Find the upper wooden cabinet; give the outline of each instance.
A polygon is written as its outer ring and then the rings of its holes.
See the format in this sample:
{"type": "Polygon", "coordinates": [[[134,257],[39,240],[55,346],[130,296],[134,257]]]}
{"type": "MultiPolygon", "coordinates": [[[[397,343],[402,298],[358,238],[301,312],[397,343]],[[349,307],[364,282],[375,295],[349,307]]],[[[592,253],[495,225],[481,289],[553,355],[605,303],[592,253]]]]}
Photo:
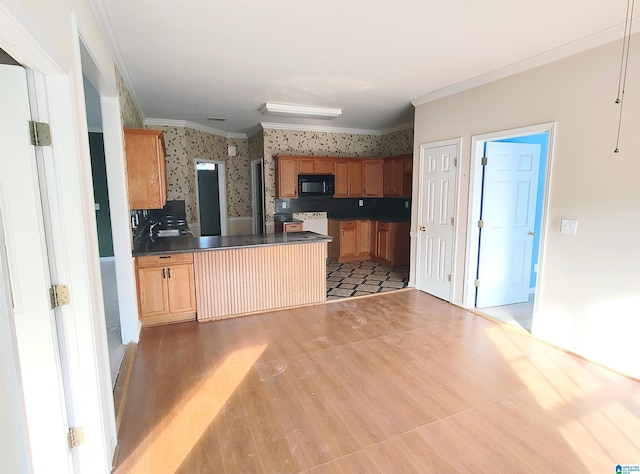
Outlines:
{"type": "Polygon", "coordinates": [[[401,155],[384,159],[384,168],[383,195],[386,197],[411,197],[412,155],[401,155]]]}
{"type": "Polygon", "coordinates": [[[279,156],[277,157],[276,174],[276,198],[298,198],[298,157],[279,156]]]}
{"type": "Polygon", "coordinates": [[[335,159],[327,157],[298,157],[298,170],[299,174],[328,174],[332,175],[335,174],[335,159]]]}
{"type": "Polygon", "coordinates": [[[162,131],[143,129],[124,129],[128,192],[130,209],[134,210],[147,209],[162,209],[166,203],[167,197],[165,151],[162,131]]]}
{"type": "Polygon", "coordinates": [[[334,197],[361,197],[363,194],[363,159],[337,159],[335,166],[335,192],[334,197]]]}
{"type": "Polygon", "coordinates": [[[368,197],[379,197],[383,196],[383,161],[378,159],[371,159],[367,160],[363,160],[363,196],[368,197]]]}

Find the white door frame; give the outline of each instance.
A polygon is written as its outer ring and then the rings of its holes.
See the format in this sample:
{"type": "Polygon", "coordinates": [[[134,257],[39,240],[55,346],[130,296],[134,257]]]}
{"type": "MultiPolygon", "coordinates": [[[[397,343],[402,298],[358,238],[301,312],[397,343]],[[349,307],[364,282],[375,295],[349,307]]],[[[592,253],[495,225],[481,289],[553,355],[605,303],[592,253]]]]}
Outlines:
{"type": "MultiPolygon", "coordinates": [[[[424,201],[424,192],[423,171],[425,164],[424,162],[427,150],[444,146],[455,145],[457,148],[457,161],[455,176],[455,181],[454,200],[453,207],[455,211],[453,215],[458,216],[459,210],[459,201],[460,161],[460,153],[462,145],[462,137],[440,141],[420,144],[419,166],[417,167],[418,179],[417,210],[417,223],[422,213],[422,209],[424,201]]],[[[458,220],[456,216],[454,219],[454,225],[451,246],[452,244],[451,259],[451,282],[449,294],[447,301],[451,302],[454,294],[456,278],[455,273],[457,256],[456,245],[458,234],[458,220]]],[[[416,267],[420,264],[423,260],[420,251],[420,231],[417,227],[415,230],[416,240],[416,267]]],[[[415,278],[415,285],[417,289],[420,286],[419,277],[421,270],[416,268],[415,278]]],[[[414,167],[414,173],[416,173],[416,167],[414,167]]]]}
{"type": "MultiPolygon", "coordinates": [[[[254,192],[256,187],[257,173],[256,169],[258,164],[261,165],[262,171],[262,184],[261,188],[262,196],[264,196],[264,168],[263,159],[251,160],[251,171],[252,213],[252,230],[253,234],[257,234],[259,230],[257,222],[257,208],[261,205],[262,201],[258,195],[254,192]]],[[[265,232],[264,227],[264,220],[262,226],[262,232],[265,232]]],[[[264,207],[262,210],[264,217],[264,207]]]]}
{"type": "Polygon", "coordinates": [[[218,178],[219,182],[219,197],[221,229],[221,236],[226,236],[228,232],[227,195],[226,188],[226,162],[219,160],[213,160],[201,158],[196,158],[194,161],[195,183],[196,195],[196,210],[198,222],[198,231],[201,236],[200,220],[200,207],[197,168],[197,163],[211,163],[216,164],[219,168],[218,178]]]}
{"type": "MultiPolygon", "coordinates": [[[[116,443],[115,423],[106,338],[101,331],[105,331],[100,272],[87,135],[86,113],[84,109],[80,40],[76,14],[71,12],[70,33],[73,37],[74,50],[69,62],[62,69],[39,41],[42,32],[34,28],[27,28],[0,2],[3,29],[0,33],[0,47],[33,72],[33,84],[35,91],[32,113],[40,119],[49,122],[52,130],[52,146],[42,148],[46,181],[51,240],[55,243],[51,251],[55,265],[51,272],[52,283],[67,283],[70,289],[71,303],[55,311],[65,320],[62,334],[51,331],[49,338],[54,341],[63,336],[68,347],[68,366],[73,397],[73,415],[84,429],[86,443],[77,447],[76,468],[81,472],[109,472],[116,443]]],[[[126,201],[126,182],[124,178],[124,149],[122,137],[118,95],[115,85],[113,62],[102,71],[106,84],[113,93],[101,101],[105,126],[111,129],[105,136],[105,154],[115,158],[122,170],[121,183],[110,181],[120,187],[121,194],[114,192],[113,196],[126,201]]],[[[37,395],[47,397],[49,403],[65,406],[64,394],[41,385],[37,395]]],[[[62,472],[63,466],[49,464],[54,460],[44,452],[34,450],[32,445],[29,456],[40,463],[48,463],[51,469],[62,472]]],[[[48,431],[50,421],[43,417],[30,429],[48,431]]],[[[29,356],[36,360],[43,355],[34,347],[29,356]]],[[[62,441],[61,455],[67,456],[66,441],[62,441]]],[[[30,338],[16,342],[33,345],[30,338]]],[[[65,428],[58,430],[60,437],[65,438],[65,428]]],[[[135,284],[131,283],[130,292],[135,295],[135,284]]],[[[104,51],[99,51],[97,57],[104,59],[104,51]]],[[[137,311],[133,310],[133,318],[137,319],[137,311]]],[[[133,261],[130,257],[129,263],[133,271],[133,261]]],[[[99,39],[91,43],[101,44],[99,39]]],[[[45,245],[44,235],[40,241],[45,245]]]]}
{"type": "MultiPolygon", "coordinates": [[[[481,160],[483,156],[486,142],[523,136],[545,133],[549,133],[549,142],[546,160],[546,169],[540,235],[538,270],[536,289],[536,297],[542,282],[542,272],[544,261],[544,249],[546,233],[545,225],[548,208],[548,193],[551,174],[551,162],[553,150],[555,122],[541,124],[471,136],[471,151],[470,176],[467,231],[465,272],[463,298],[463,307],[467,309],[475,308],[475,280],[478,268],[479,234],[478,222],[481,214],[482,176],[482,169],[481,160]]],[[[538,300],[537,296],[534,300],[534,315],[538,300]]]]}

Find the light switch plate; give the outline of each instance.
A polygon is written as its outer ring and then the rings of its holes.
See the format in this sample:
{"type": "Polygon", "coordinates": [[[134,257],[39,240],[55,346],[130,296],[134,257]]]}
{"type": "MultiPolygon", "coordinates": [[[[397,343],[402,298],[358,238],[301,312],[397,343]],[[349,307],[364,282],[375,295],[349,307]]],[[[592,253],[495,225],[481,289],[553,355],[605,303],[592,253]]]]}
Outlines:
{"type": "Polygon", "coordinates": [[[94,203],[95,210],[100,210],[100,204],[97,202],[94,203]]]}
{"type": "Polygon", "coordinates": [[[409,206],[409,201],[405,201],[405,208],[407,208],[408,210],[409,206]]]}
{"type": "Polygon", "coordinates": [[[578,221],[574,219],[564,219],[564,217],[561,221],[561,233],[568,234],[576,234],[577,232],[577,225],[578,221]]]}
{"type": "Polygon", "coordinates": [[[359,200],[358,203],[358,204],[361,208],[363,205],[363,200],[359,200]]]}

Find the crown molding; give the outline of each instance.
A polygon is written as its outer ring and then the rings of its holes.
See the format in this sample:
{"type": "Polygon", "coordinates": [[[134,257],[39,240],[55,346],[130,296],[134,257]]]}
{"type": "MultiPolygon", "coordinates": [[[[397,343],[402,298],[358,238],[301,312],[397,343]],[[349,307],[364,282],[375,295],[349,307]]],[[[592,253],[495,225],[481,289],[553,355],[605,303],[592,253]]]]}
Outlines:
{"type": "Polygon", "coordinates": [[[309,125],[259,122],[263,129],[287,130],[294,131],[319,132],[332,133],[337,133],[363,135],[368,135],[379,136],[412,127],[413,126],[413,122],[403,124],[389,129],[381,130],[346,128],[309,125]]]}
{"type": "Polygon", "coordinates": [[[390,128],[380,130],[380,135],[386,135],[386,134],[398,132],[403,130],[410,129],[414,128],[414,121],[409,121],[390,128]]]}
{"type": "Polygon", "coordinates": [[[180,127],[189,128],[197,130],[226,138],[248,139],[248,135],[244,133],[233,133],[224,131],[189,121],[152,118],[144,119],[144,125],[180,127]]]}
{"type": "MultiPolygon", "coordinates": [[[[621,24],[564,45],[513,64],[470,79],[424,94],[410,102],[416,107],[468,90],[529,70],[542,66],[603,45],[622,38],[623,34],[623,24],[621,24]]],[[[632,34],[640,30],[640,26],[634,27],[632,34]]]]}
{"type": "Polygon", "coordinates": [[[146,117],[130,74],[119,43],[111,25],[110,16],[106,4],[106,0],[89,0],[89,3],[94,13],[94,15],[101,29],[105,39],[114,58],[115,64],[118,69],[119,73],[127,88],[134,104],[144,123],[146,117]]]}

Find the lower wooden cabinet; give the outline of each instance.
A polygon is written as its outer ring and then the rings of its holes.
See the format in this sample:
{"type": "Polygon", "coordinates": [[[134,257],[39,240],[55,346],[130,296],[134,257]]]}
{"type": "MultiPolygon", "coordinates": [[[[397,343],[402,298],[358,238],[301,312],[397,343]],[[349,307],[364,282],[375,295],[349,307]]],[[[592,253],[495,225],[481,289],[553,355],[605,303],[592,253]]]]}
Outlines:
{"type": "Polygon", "coordinates": [[[139,312],[140,320],[143,326],[149,326],[196,319],[195,287],[193,261],[193,253],[177,254],[139,257],[136,258],[136,266],[139,312]]]}
{"type": "Polygon", "coordinates": [[[347,221],[342,221],[329,219],[328,224],[328,233],[334,238],[328,245],[328,255],[330,259],[336,260],[341,263],[350,261],[359,260],[358,249],[357,220],[347,221]]]}
{"type": "Polygon", "coordinates": [[[368,220],[355,220],[343,221],[329,218],[328,227],[328,232],[333,238],[328,247],[328,255],[330,259],[340,262],[367,260],[372,259],[389,266],[407,265],[409,261],[410,235],[410,222],[383,222],[368,220]]]}
{"type": "Polygon", "coordinates": [[[375,248],[373,254],[373,259],[389,266],[395,266],[406,265],[409,263],[410,241],[410,223],[406,222],[377,222],[375,233],[375,248]]]}

